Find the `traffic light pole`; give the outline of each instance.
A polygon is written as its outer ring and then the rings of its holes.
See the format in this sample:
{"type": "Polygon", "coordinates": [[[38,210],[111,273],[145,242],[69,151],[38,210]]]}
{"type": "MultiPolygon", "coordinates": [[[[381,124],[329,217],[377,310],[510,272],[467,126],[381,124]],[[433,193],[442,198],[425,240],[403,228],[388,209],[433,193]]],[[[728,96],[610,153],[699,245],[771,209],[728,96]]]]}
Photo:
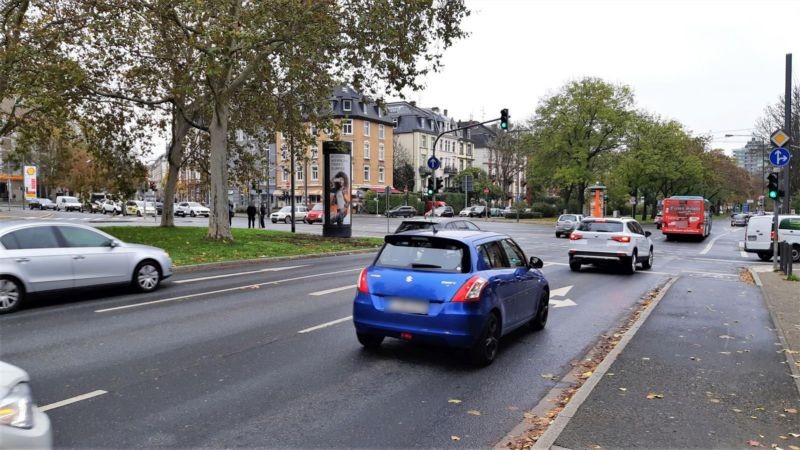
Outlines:
{"type": "MultiPolygon", "coordinates": [[[[791,134],[792,130],[791,116],[792,100],[792,53],[786,54],[786,64],[785,95],[784,128],[785,132],[791,134]]],[[[780,185],[784,192],[782,212],[789,215],[791,204],[791,182],[790,180],[791,166],[798,163],[790,160],[783,170],[783,180],[780,185]]],[[[777,231],[777,227],[774,229],[777,231]]]]}

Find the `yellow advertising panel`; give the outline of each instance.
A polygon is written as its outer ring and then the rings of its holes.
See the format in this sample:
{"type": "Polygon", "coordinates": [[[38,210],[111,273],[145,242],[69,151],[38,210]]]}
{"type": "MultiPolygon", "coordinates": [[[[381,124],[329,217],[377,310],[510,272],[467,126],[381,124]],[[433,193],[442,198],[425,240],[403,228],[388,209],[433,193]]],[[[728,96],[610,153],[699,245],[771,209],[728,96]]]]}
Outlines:
{"type": "Polygon", "coordinates": [[[25,200],[29,201],[35,199],[37,196],[37,170],[36,166],[24,166],[24,182],[25,200]]]}

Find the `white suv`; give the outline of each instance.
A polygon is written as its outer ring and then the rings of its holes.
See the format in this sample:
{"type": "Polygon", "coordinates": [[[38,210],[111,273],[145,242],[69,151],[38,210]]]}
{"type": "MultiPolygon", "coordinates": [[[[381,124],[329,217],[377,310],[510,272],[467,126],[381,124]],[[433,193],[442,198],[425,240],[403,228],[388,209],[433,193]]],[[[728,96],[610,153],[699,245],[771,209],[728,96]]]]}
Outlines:
{"type": "Polygon", "coordinates": [[[569,263],[571,271],[579,271],[582,264],[599,264],[612,262],[622,264],[628,273],[634,273],[639,262],[645,270],[652,268],[654,255],[653,244],[650,238],[651,232],[643,230],[641,226],[636,220],[629,218],[584,218],[575,231],[570,234],[569,263]]]}
{"type": "Polygon", "coordinates": [[[188,215],[192,217],[201,216],[209,217],[210,213],[210,209],[197,202],[180,202],[175,209],[175,215],[184,217],[188,215]]]}
{"type": "MultiPolygon", "coordinates": [[[[291,213],[291,206],[285,206],[277,212],[271,214],[270,219],[272,223],[277,223],[278,221],[282,221],[289,224],[292,220],[291,213]]],[[[302,205],[296,205],[295,208],[295,217],[294,217],[296,221],[304,221],[308,213],[307,207],[302,205]]]]}

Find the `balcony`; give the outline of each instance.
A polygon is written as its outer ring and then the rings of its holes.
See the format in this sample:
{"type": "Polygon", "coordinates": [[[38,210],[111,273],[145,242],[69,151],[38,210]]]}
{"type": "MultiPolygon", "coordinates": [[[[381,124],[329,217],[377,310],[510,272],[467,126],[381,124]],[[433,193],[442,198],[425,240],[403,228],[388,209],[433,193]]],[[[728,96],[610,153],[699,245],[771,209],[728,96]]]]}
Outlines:
{"type": "Polygon", "coordinates": [[[447,174],[456,174],[458,173],[458,169],[454,166],[445,166],[443,169],[444,173],[447,174]]]}

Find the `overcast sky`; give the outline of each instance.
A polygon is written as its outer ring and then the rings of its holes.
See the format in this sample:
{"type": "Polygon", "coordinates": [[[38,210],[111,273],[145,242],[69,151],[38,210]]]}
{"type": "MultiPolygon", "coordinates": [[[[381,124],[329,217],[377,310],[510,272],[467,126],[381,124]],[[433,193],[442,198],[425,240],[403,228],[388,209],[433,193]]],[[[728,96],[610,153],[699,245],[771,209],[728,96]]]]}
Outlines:
{"type": "Polygon", "coordinates": [[[710,134],[714,136],[713,146],[728,149],[742,147],[747,137],[724,138],[724,134],[749,134],[766,106],[776,101],[784,92],[785,54],[793,53],[794,85],[800,71],[800,31],[795,26],[800,15],[800,1],[604,1],[466,0],[473,14],[465,20],[465,28],[472,34],[446,51],[443,70],[427,77],[424,91],[407,94],[407,99],[417,101],[419,106],[447,108],[450,116],[458,120],[495,118],[503,107],[509,108],[512,122],[529,119],[543,97],[557,90],[568,81],[592,75],[614,83],[628,84],[634,90],[637,107],[680,121],[695,134],[710,134]]]}

